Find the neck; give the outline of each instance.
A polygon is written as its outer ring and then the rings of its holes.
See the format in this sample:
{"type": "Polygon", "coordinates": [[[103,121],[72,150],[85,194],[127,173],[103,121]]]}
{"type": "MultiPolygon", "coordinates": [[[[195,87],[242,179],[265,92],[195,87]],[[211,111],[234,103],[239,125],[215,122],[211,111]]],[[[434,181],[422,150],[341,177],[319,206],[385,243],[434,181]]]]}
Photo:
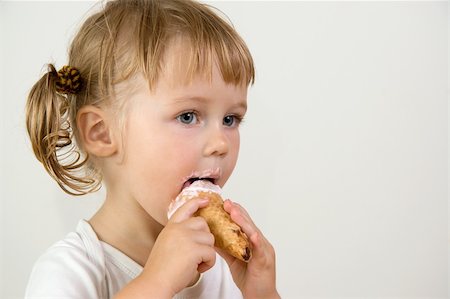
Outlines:
{"type": "Polygon", "coordinates": [[[105,242],[116,248],[135,261],[140,265],[144,266],[152,249],[156,239],[163,228],[163,226],[150,217],[144,209],[134,200],[126,200],[114,198],[108,194],[103,205],[89,221],[100,240],[105,242]]]}

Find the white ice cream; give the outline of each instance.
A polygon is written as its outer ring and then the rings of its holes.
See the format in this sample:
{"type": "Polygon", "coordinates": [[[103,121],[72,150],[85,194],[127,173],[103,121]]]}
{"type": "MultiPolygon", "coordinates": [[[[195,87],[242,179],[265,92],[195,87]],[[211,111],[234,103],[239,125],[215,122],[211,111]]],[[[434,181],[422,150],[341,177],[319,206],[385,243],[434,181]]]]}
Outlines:
{"type": "Polygon", "coordinates": [[[169,220],[175,212],[183,205],[189,200],[198,196],[199,192],[203,191],[204,192],[212,192],[221,195],[222,191],[219,185],[215,185],[211,182],[207,180],[197,180],[187,187],[183,189],[181,193],[177,197],[175,200],[173,200],[169,206],[167,214],[169,220]]]}

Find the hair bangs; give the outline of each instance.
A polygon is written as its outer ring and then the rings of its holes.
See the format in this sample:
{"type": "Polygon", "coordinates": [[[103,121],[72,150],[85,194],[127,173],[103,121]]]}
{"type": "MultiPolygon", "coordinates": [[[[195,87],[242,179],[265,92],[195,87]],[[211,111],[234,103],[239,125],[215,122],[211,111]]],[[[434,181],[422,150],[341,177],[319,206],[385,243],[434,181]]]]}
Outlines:
{"type": "Polygon", "coordinates": [[[129,38],[134,38],[135,43],[125,43],[134,47],[126,56],[134,55],[126,60],[135,67],[128,66],[128,71],[125,77],[129,77],[132,70],[140,70],[148,81],[150,89],[155,85],[168,60],[173,59],[178,60],[178,66],[183,65],[183,72],[187,81],[198,75],[205,76],[211,78],[213,65],[217,64],[223,79],[226,83],[249,86],[254,83],[255,77],[254,63],[251,54],[244,41],[230,24],[213,12],[209,6],[194,2],[180,9],[180,2],[172,6],[171,2],[158,2],[159,9],[152,8],[152,14],[141,11],[136,19],[137,23],[133,34],[125,34],[129,38]],[[178,51],[173,51],[172,47],[179,47],[178,51]],[[167,55],[175,55],[179,57],[167,57],[167,55]]]}
{"type": "Polygon", "coordinates": [[[254,83],[255,75],[254,67],[252,58],[246,47],[241,47],[241,45],[235,41],[230,41],[230,36],[222,35],[205,34],[206,38],[202,39],[196,39],[191,37],[189,41],[189,51],[183,59],[187,59],[186,75],[188,80],[192,79],[195,75],[201,75],[211,79],[213,66],[216,65],[220,71],[222,77],[225,82],[231,84],[248,86],[254,83]]]}

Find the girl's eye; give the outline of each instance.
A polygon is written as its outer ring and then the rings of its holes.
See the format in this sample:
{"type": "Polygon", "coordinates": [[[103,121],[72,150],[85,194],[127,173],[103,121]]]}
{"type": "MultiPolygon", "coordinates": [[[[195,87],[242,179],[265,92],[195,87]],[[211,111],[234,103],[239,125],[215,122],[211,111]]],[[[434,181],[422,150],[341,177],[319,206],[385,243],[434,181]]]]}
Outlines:
{"type": "Polygon", "coordinates": [[[177,115],[177,120],[184,124],[194,124],[198,122],[197,117],[195,113],[193,112],[186,112],[188,113],[184,113],[178,116],[177,115]]]}
{"type": "Polygon", "coordinates": [[[240,123],[242,119],[238,116],[234,115],[227,115],[229,116],[225,116],[223,120],[223,125],[230,127],[236,126],[240,123]]]}

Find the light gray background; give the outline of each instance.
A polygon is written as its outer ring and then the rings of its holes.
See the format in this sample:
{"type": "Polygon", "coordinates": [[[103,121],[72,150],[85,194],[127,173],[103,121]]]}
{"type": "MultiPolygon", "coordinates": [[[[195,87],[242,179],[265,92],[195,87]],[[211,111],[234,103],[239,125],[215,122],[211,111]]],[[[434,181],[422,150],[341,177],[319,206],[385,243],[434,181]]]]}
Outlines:
{"type": "MultiPolygon", "coordinates": [[[[249,95],[249,113],[242,130],[242,149],[237,169],[225,189],[227,195],[245,206],[277,250],[278,290],[286,298],[447,298],[449,281],[448,161],[448,2],[433,2],[212,2],[228,15],[251,49],[257,66],[257,80],[249,95]]],[[[20,3],[0,2],[0,135],[1,239],[0,298],[21,298],[32,264],[45,249],[73,229],[80,218],[89,218],[101,203],[103,192],[82,198],[72,198],[64,194],[50,178],[34,157],[24,128],[24,109],[27,92],[39,77],[45,63],[54,61],[59,68],[66,63],[67,44],[92,3],[87,2],[67,3],[55,2],[20,3]]]]}

